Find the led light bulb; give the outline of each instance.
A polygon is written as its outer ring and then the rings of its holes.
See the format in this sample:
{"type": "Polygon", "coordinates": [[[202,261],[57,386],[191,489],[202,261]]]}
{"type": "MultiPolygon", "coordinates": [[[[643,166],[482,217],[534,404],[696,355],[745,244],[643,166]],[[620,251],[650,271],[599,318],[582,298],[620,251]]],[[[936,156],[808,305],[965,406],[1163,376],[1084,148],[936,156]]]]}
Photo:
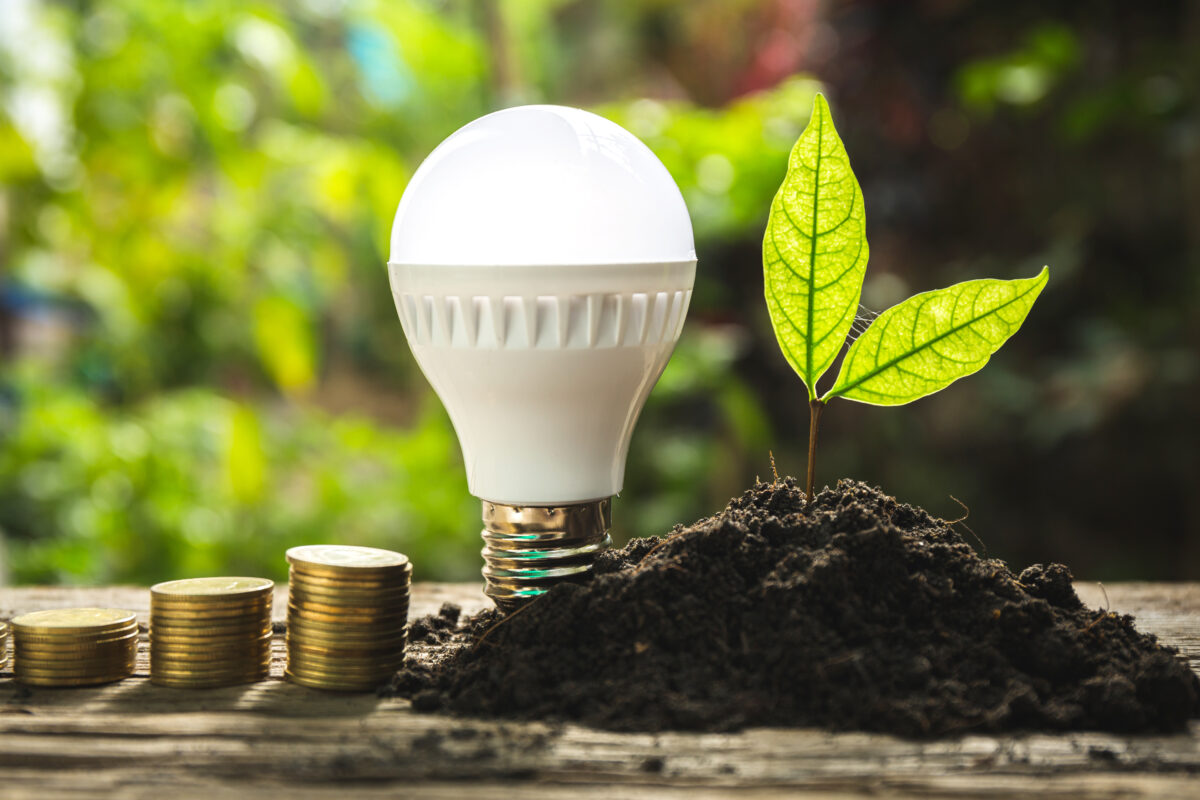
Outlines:
{"type": "Polygon", "coordinates": [[[483,501],[485,575],[488,593],[501,608],[512,608],[560,581],[589,575],[595,556],[609,544],[610,499],[621,490],[631,433],[646,399],[664,369],[680,333],[691,297],[696,261],[690,219],[680,191],[663,165],[641,141],[613,122],[579,109],[542,105],[506,109],[470,122],[439,145],[415,172],[400,201],[392,230],[389,277],[401,323],[417,362],[446,407],[459,438],[471,493],[483,501]]]}

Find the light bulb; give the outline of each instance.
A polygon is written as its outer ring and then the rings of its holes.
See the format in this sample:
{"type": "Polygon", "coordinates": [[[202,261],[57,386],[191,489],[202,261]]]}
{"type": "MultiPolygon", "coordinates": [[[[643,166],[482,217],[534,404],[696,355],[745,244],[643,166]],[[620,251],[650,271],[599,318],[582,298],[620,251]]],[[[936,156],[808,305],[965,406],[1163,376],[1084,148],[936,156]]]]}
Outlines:
{"type": "Polygon", "coordinates": [[[683,198],[665,167],[639,139],[607,119],[578,109],[545,105],[506,109],[470,122],[439,145],[413,175],[398,206],[392,231],[389,277],[398,313],[414,357],[448,411],[461,446],[471,493],[482,500],[486,591],[501,608],[514,607],[560,581],[589,575],[595,556],[609,544],[610,499],[622,489],[627,452],[635,423],[679,336],[691,297],[696,260],[690,219],[683,198]]]}

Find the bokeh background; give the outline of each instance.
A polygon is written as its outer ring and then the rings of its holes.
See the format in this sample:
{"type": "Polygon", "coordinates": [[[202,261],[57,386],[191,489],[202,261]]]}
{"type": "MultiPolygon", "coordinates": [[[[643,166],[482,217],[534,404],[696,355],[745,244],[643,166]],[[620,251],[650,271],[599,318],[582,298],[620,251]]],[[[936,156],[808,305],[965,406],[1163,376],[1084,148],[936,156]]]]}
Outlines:
{"type": "Polygon", "coordinates": [[[970,507],[969,524],[988,551],[1018,564],[1062,559],[1082,578],[1200,579],[1200,3],[1172,2],[697,0],[386,0],[2,1],[0,13],[0,527],[8,582],[133,583],[222,572],[283,576],[285,547],[326,540],[395,547],[412,555],[420,579],[478,578],[478,503],[468,495],[453,429],[410,357],[387,290],[384,266],[390,221],[408,176],[439,141],[475,116],[516,103],[551,102],[583,106],[613,118],[645,140],[677,178],[693,215],[701,268],[685,334],[636,431],[614,534],[649,536],[715,511],[777,461],[781,473],[802,473],[807,421],[803,387],[776,349],[762,299],[760,240],[769,203],[818,88],[827,93],[866,196],[871,258],[862,302],[877,312],[912,293],[972,278],[1029,276],[1048,263],[1053,277],[1025,327],[980,374],[902,410],[836,403],[824,414],[818,479],[856,476],[949,519],[962,514],[952,495],[970,507]]]}

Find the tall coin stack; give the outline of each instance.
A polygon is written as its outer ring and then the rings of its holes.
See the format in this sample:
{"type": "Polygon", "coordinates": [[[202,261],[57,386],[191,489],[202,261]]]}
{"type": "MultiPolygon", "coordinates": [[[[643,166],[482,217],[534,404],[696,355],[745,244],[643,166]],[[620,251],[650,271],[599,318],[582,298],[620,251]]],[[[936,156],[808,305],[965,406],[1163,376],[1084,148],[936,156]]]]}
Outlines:
{"type": "Polygon", "coordinates": [[[139,635],[135,612],[124,610],[96,608],[75,608],[32,612],[14,618],[11,624],[14,649],[14,672],[16,679],[28,685],[59,687],[92,685],[115,682],[130,676],[135,668],[139,635]]]}
{"type": "Polygon", "coordinates": [[[285,554],[290,565],[287,641],[288,662],[286,674],[293,682],[314,688],[349,691],[370,691],[388,680],[403,662],[406,641],[411,565],[406,555],[376,548],[333,545],[314,545],[292,548],[285,554]]]}
{"type": "Polygon", "coordinates": [[[267,579],[243,577],[216,577],[171,581],[154,585],[151,590],[150,641],[151,683],[180,688],[202,688],[235,685],[259,681],[268,678],[271,658],[273,582],[267,579]]]}
{"type": "Polygon", "coordinates": [[[9,628],[8,623],[0,621],[0,668],[6,667],[8,662],[8,650],[9,628]]]}

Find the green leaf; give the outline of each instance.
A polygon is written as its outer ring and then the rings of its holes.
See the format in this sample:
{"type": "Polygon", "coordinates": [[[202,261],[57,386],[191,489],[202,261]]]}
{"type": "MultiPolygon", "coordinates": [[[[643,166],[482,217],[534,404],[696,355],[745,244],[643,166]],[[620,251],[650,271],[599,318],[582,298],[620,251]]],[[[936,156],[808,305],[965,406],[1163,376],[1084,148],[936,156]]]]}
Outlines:
{"type": "Polygon", "coordinates": [[[1008,281],[991,279],[964,282],[945,289],[919,294],[883,312],[850,347],[836,382],[822,400],[840,397],[876,405],[902,405],[939,391],[955,381],[981,369],[1005,341],[1019,329],[1048,280],[1048,267],[1035,277],[1008,281]]]}
{"type": "Polygon", "coordinates": [[[833,124],[828,104],[820,93],[815,98],[811,120],[790,154],[787,174],[772,204],[763,244],[765,294],[771,321],[784,355],[807,386],[810,399],[816,399],[816,383],[840,352],[857,312],[868,256],[862,191],[850,167],[849,158],[833,124]]]}

